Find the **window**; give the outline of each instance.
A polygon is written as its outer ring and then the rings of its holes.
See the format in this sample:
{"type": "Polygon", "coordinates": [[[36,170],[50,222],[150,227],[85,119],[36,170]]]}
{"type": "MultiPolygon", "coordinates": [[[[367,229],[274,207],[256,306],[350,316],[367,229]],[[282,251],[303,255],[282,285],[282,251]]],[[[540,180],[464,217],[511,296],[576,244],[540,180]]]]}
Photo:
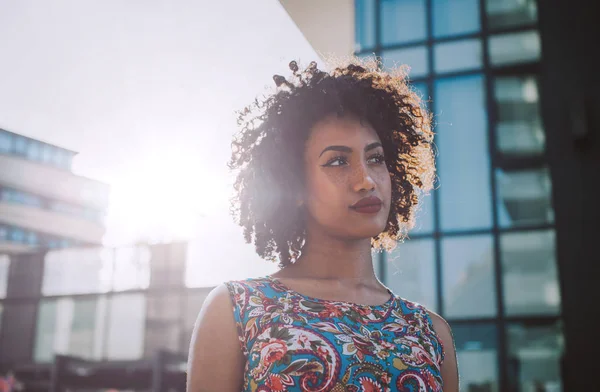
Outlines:
{"type": "Polygon", "coordinates": [[[41,145],[40,143],[36,141],[30,140],[28,144],[27,153],[27,157],[28,159],[37,161],[41,159],[41,145]]]}
{"type": "Polygon", "coordinates": [[[179,352],[187,347],[181,347],[181,323],[183,307],[182,297],[177,294],[168,294],[166,295],[153,295],[147,297],[147,312],[145,326],[145,340],[144,349],[147,354],[152,355],[157,349],[167,349],[175,352],[179,352]]]}
{"type": "Polygon", "coordinates": [[[482,51],[480,39],[468,39],[466,40],[454,41],[436,44],[434,47],[435,71],[439,73],[458,71],[466,69],[477,69],[482,67],[482,51]]]}
{"type": "Polygon", "coordinates": [[[554,231],[537,231],[535,232],[526,232],[506,233],[502,235],[500,244],[502,265],[505,305],[505,310],[508,315],[557,315],[560,310],[560,295],[556,262],[555,243],[554,231]]]}
{"type": "Polygon", "coordinates": [[[497,333],[495,325],[488,325],[458,324],[452,326],[455,343],[460,375],[461,391],[499,391],[498,380],[497,347],[497,333]]]}
{"type": "Polygon", "coordinates": [[[146,299],[144,294],[122,294],[113,296],[110,299],[108,309],[108,325],[106,347],[106,358],[113,360],[134,360],[139,359],[143,356],[144,342],[146,299]]]}
{"type": "Polygon", "coordinates": [[[538,85],[535,76],[522,76],[500,77],[495,79],[494,87],[497,112],[497,119],[496,128],[497,138],[496,142],[498,150],[503,154],[509,156],[538,155],[543,153],[545,146],[545,136],[540,115],[538,85]]]}
{"type": "Polygon", "coordinates": [[[541,52],[541,45],[539,35],[537,31],[530,31],[522,33],[513,33],[493,36],[489,38],[489,53],[491,64],[498,66],[524,62],[530,62],[539,60],[541,52]]]}
{"type": "Polygon", "coordinates": [[[391,50],[384,52],[384,67],[391,69],[403,65],[409,65],[409,76],[412,78],[426,77],[429,72],[427,49],[424,45],[419,47],[391,50]]]}
{"type": "Polygon", "coordinates": [[[105,248],[84,248],[80,249],[73,249],[55,250],[48,252],[45,258],[44,273],[42,291],[43,295],[57,295],[107,292],[111,287],[111,282],[113,275],[113,258],[111,249],[105,248]]]}
{"type": "Polygon", "coordinates": [[[560,324],[544,325],[529,325],[521,323],[516,323],[508,326],[507,332],[509,364],[511,390],[532,391],[562,391],[562,384],[560,363],[564,347],[562,332],[560,324]]]}
{"type": "Polygon", "coordinates": [[[454,238],[443,238],[442,243],[442,259],[444,314],[450,318],[483,317],[492,317],[497,314],[493,259],[493,244],[491,235],[481,235],[477,236],[462,236],[454,238]]]}
{"type": "Polygon", "coordinates": [[[398,44],[413,41],[425,40],[427,32],[426,25],[426,8],[424,0],[381,0],[381,16],[382,22],[380,29],[381,38],[384,45],[398,44]]]}
{"type": "Polygon", "coordinates": [[[497,28],[508,27],[531,24],[537,21],[537,7],[536,0],[486,0],[486,10],[488,18],[488,23],[491,28],[497,28]]]}
{"type": "Polygon", "coordinates": [[[27,151],[28,140],[22,136],[20,136],[16,135],[14,141],[14,149],[17,154],[24,156],[26,155],[27,151]]]}
{"type": "Polygon", "coordinates": [[[479,0],[432,0],[433,24],[433,36],[440,37],[462,34],[474,33],[480,30],[479,0]]]}
{"type": "Polygon", "coordinates": [[[358,52],[375,46],[375,6],[376,0],[356,0],[355,4],[356,8],[355,14],[356,26],[356,36],[355,51],[358,52]]]}
{"type": "Polygon", "coordinates": [[[490,166],[487,124],[487,113],[485,106],[484,81],[481,74],[457,78],[437,80],[435,86],[436,90],[434,102],[437,126],[436,142],[439,149],[438,163],[440,182],[439,192],[440,196],[441,222],[442,230],[488,228],[492,226],[492,214],[490,184],[490,166]]]}
{"type": "Polygon", "coordinates": [[[514,171],[504,171],[498,168],[496,171],[498,195],[498,212],[500,225],[504,227],[519,226],[552,223],[554,220],[554,214],[551,201],[551,182],[548,170],[545,168],[537,169],[514,171]]]}
{"type": "Polygon", "coordinates": [[[11,151],[12,143],[13,138],[11,134],[2,130],[0,130],[0,153],[7,153],[11,151]]]}
{"type": "Polygon", "coordinates": [[[106,306],[104,297],[89,299],[64,297],[57,299],[43,300],[39,305],[34,352],[34,361],[39,362],[51,362],[56,354],[65,354],[77,356],[88,359],[102,359],[103,334],[106,306]]]}
{"type": "Polygon", "coordinates": [[[398,295],[411,301],[420,303],[433,311],[437,311],[436,269],[435,266],[435,251],[433,239],[425,239],[419,240],[413,239],[398,244],[396,248],[392,252],[388,254],[385,262],[386,274],[386,284],[398,295]]]}

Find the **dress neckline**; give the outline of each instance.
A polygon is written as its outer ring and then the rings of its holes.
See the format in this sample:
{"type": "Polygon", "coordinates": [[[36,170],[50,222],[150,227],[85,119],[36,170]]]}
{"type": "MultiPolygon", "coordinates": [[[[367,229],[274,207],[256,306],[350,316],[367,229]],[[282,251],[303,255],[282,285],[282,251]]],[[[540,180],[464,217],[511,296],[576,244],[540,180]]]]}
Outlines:
{"type": "Polygon", "coordinates": [[[341,301],[322,299],[305,295],[294,290],[290,288],[277,278],[269,275],[266,275],[264,278],[272,284],[278,286],[282,289],[289,293],[297,296],[309,301],[317,303],[338,304],[343,304],[352,307],[374,309],[386,309],[392,306],[396,300],[395,294],[388,288],[384,286],[386,290],[390,295],[390,298],[385,302],[381,304],[377,305],[360,304],[352,302],[345,301],[341,301]]]}

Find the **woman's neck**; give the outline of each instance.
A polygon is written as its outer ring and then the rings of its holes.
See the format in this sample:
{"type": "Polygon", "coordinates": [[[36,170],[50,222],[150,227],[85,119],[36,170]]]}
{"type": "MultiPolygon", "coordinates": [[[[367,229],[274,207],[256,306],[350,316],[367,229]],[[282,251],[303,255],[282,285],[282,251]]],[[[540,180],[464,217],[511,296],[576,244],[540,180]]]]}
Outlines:
{"type": "Polygon", "coordinates": [[[300,257],[295,263],[285,268],[280,275],[282,276],[290,274],[294,277],[321,279],[329,279],[343,281],[351,281],[372,282],[376,280],[372,259],[370,238],[357,240],[342,239],[329,236],[325,233],[317,233],[313,230],[310,230],[300,257]]]}

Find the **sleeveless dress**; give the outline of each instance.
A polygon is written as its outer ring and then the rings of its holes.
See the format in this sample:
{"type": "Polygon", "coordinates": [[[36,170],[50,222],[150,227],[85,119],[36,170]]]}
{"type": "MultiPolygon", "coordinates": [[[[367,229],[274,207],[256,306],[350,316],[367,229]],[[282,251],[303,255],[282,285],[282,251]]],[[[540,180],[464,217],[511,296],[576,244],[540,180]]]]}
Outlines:
{"type": "Polygon", "coordinates": [[[227,282],[242,351],[246,358],[243,391],[281,392],[285,391],[352,392],[406,391],[417,392],[442,391],[441,366],[444,358],[443,345],[435,333],[428,313],[424,307],[396,296],[388,289],[391,298],[383,305],[373,306],[312,298],[291,290],[275,278],[269,276],[227,282]]]}

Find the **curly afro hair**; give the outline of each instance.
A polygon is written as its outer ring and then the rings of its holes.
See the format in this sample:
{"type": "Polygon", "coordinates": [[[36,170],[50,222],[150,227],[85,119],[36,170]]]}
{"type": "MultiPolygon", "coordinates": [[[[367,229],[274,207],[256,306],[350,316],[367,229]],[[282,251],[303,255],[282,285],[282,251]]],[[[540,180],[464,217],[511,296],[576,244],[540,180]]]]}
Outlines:
{"type": "Polygon", "coordinates": [[[431,117],[423,107],[419,96],[408,84],[405,70],[401,67],[389,72],[382,71],[381,62],[376,59],[362,60],[353,58],[342,65],[331,66],[332,70],[327,72],[319,69],[313,61],[302,71],[294,60],[288,65],[293,74],[288,78],[278,75],[273,76],[276,87],[275,92],[257,99],[236,114],[241,130],[232,143],[232,155],[228,166],[238,175],[234,185],[235,195],[232,201],[232,212],[238,224],[243,227],[245,240],[254,244],[260,257],[273,261],[278,261],[281,269],[299,258],[305,240],[304,215],[296,200],[303,188],[303,164],[305,143],[314,124],[329,115],[352,115],[372,125],[381,140],[392,185],[392,201],[387,224],[384,231],[372,239],[372,248],[392,250],[398,241],[404,241],[407,233],[414,225],[414,216],[420,197],[432,188],[435,177],[435,171],[431,117]]]}

